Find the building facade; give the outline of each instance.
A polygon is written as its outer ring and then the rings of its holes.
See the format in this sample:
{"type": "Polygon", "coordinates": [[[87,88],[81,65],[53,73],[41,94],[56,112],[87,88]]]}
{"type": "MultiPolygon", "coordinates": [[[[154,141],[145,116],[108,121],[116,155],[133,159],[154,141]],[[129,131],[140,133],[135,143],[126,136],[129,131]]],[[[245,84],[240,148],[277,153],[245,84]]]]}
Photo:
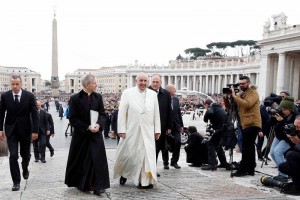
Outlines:
{"type": "Polygon", "coordinates": [[[11,89],[10,84],[10,79],[12,74],[19,75],[21,76],[22,80],[22,88],[25,90],[35,93],[41,92],[41,88],[42,82],[40,73],[38,73],[29,69],[25,67],[10,67],[0,66],[0,91],[3,92],[11,89]]]}
{"type": "Polygon", "coordinates": [[[126,66],[117,66],[115,67],[106,67],[98,69],[79,69],[72,73],[70,73],[66,74],[65,79],[65,92],[68,93],[75,93],[79,92],[82,88],[81,81],[82,77],[87,74],[92,74],[96,76],[97,86],[97,92],[102,93],[117,93],[121,92],[125,89],[127,88],[127,83],[126,66]]]}
{"type": "Polygon", "coordinates": [[[287,16],[283,13],[272,16],[273,20],[272,26],[269,21],[267,21],[264,28],[263,39],[257,42],[261,48],[260,79],[260,94],[264,95],[269,94],[272,92],[279,94],[280,91],[285,90],[290,91],[291,95],[298,99],[300,98],[299,84],[300,76],[300,25],[287,25],[287,16]]]}

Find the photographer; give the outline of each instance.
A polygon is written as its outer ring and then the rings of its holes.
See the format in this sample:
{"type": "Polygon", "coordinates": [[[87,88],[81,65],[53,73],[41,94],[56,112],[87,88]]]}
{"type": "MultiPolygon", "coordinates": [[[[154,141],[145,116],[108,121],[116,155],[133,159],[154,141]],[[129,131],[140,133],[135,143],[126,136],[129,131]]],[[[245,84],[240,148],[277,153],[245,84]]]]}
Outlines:
{"type": "Polygon", "coordinates": [[[294,123],[294,133],[290,135],[286,135],[295,146],[294,146],[293,150],[287,152],[286,155],[286,162],[281,163],[279,166],[279,171],[292,177],[292,183],[287,183],[290,185],[289,186],[286,191],[282,191],[285,193],[289,193],[291,194],[296,192],[300,193],[300,175],[299,171],[300,167],[300,116],[298,115],[295,120],[294,123]]]}
{"type": "Polygon", "coordinates": [[[208,162],[207,144],[203,143],[204,138],[203,137],[197,130],[195,126],[189,126],[188,129],[189,138],[188,143],[184,148],[186,152],[186,162],[188,163],[192,163],[188,166],[193,167],[201,167],[201,165],[208,162]]]}
{"type": "Polygon", "coordinates": [[[237,105],[240,119],[240,123],[242,128],[242,137],[243,135],[242,144],[242,157],[239,169],[231,175],[238,177],[249,175],[254,175],[256,165],[255,160],[255,140],[261,127],[261,119],[259,107],[259,97],[258,93],[254,87],[250,87],[250,78],[246,76],[242,76],[239,80],[239,86],[242,91],[238,96],[233,88],[232,91],[232,96],[234,101],[237,105]]]}
{"type": "MultiPolygon", "coordinates": [[[[275,121],[276,119],[276,124],[274,128],[275,132],[275,137],[272,143],[270,154],[277,166],[282,163],[286,161],[284,157],[284,153],[293,145],[290,139],[288,138],[286,133],[284,129],[285,125],[292,123],[293,123],[297,114],[294,110],[294,98],[289,96],[284,98],[281,102],[279,106],[281,110],[280,110],[274,115],[275,121]]],[[[279,175],[274,177],[275,180],[283,181],[287,181],[289,176],[279,171],[279,175]]]]}
{"type": "Polygon", "coordinates": [[[208,165],[202,167],[202,170],[216,170],[217,168],[216,151],[221,164],[217,167],[224,168],[229,168],[229,164],[227,163],[224,151],[221,145],[221,142],[223,138],[225,131],[226,131],[227,115],[224,109],[218,104],[209,99],[207,99],[204,103],[204,105],[207,110],[204,116],[204,122],[208,122],[209,119],[212,126],[214,132],[210,139],[209,139],[207,143],[208,153],[208,165]]]}

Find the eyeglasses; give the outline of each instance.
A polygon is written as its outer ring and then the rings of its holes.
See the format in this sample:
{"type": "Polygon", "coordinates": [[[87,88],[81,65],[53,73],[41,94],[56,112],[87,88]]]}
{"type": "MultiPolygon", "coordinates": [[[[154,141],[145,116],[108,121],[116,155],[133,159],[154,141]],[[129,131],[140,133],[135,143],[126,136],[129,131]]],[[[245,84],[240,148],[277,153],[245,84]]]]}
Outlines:
{"type": "Polygon", "coordinates": [[[245,82],[240,82],[239,85],[244,85],[250,82],[247,82],[249,81],[245,82]]]}

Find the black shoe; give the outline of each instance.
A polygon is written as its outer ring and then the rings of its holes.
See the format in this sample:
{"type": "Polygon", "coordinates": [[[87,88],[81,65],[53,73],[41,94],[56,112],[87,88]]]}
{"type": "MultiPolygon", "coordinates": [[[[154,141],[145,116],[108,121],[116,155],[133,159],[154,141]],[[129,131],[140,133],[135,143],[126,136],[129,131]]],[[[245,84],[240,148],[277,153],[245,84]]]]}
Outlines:
{"type": "Polygon", "coordinates": [[[164,169],[169,169],[169,166],[168,165],[164,165],[164,169]]]}
{"type": "Polygon", "coordinates": [[[119,184],[120,182],[120,185],[124,185],[126,183],[127,179],[128,178],[124,178],[122,175],[120,178],[119,184]]]}
{"type": "Polygon", "coordinates": [[[12,191],[18,191],[20,188],[20,184],[14,184],[12,188],[12,191]]]}
{"type": "Polygon", "coordinates": [[[258,157],[259,162],[260,161],[264,161],[263,157],[258,157]]]}
{"type": "Polygon", "coordinates": [[[138,189],[152,189],[153,188],[153,184],[149,184],[148,186],[141,186],[141,183],[139,183],[138,189]]]}
{"type": "MultiPolygon", "coordinates": [[[[241,177],[249,175],[248,172],[241,172],[237,171],[231,175],[234,177],[241,177]]],[[[254,175],[254,174],[253,173],[253,175],[254,175]]]]}
{"type": "Polygon", "coordinates": [[[229,168],[230,170],[230,164],[228,163],[222,163],[218,165],[217,164],[217,168],[227,168],[225,169],[229,168]]]}
{"type": "Polygon", "coordinates": [[[39,162],[39,159],[35,159],[35,162],[39,162]]]}
{"type": "Polygon", "coordinates": [[[204,166],[200,169],[205,170],[211,170],[213,171],[217,170],[217,167],[213,165],[209,164],[204,166]]]}
{"type": "Polygon", "coordinates": [[[46,160],[41,160],[42,163],[46,163],[46,160]]]}
{"type": "Polygon", "coordinates": [[[290,183],[285,183],[283,187],[280,192],[286,194],[297,196],[300,196],[300,188],[295,186],[293,182],[288,182],[290,183]]]}
{"type": "Polygon", "coordinates": [[[161,176],[158,172],[157,175],[157,177],[160,177],[161,176]]]}
{"type": "Polygon", "coordinates": [[[105,190],[94,190],[93,193],[94,194],[98,196],[101,196],[102,193],[105,193],[105,190]]]}
{"type": "Polygon", "coordinates": [[[54,153],[54,150],[50,152],[50,157],[53,157],[54,153]]]}
{"type": "Polygon", "coordinates": [[[171,164],[171,166],[172,166],[177,169],[178,169],[182,168],[176,163],[175,164],[171,164]]]}
{"type": "Polygon", "coordinates": [[[23,174],[22,174],[24,179],[27,180],[29,177],[29,172],[27,167],[23,169],[23,174]]]}

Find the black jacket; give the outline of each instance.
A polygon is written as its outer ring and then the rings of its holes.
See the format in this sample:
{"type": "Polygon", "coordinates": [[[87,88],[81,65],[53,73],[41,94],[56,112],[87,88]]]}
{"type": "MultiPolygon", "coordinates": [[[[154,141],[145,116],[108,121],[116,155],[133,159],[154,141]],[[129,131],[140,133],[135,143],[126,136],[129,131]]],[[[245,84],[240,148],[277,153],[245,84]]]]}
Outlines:
{"type": "MultiPolygon", "coordinates": [[[[171,102],[171,98],[170,93],[166,90],[162,88],[160,88],[157,96],[158,98],[159,108],[160,112],[161,130],[161,135],[158,141],[156,143],[162,147],[166,146],[165,145],[165,137],[167,129],[172,129],[172,123],[171,102]]],[[[154,89],[150,86],[149,85],[149,89],[153,90],[154,89]]]]}
{"type": "Polygon", "coordinates": [[[22,93],[20,101],[19,109],[16,109],[13,94],[11,90],[10,90],[2,94],[1,93],[0,112],[0,131],[2,131],[5,123],[5,133],[8,138],[13,134],[14,128],[18,128],[18,136],[21,138],[31,138],[31,133],[38,133],[38,114],[36,105],[36,101],[34,95],[28,91],[22,90],[22,93]],[[6,117],[4,116],[6,112],[6,117]],[[5,122],[3,121],[5,117],[5,122]]]}
{"type": "Polygon", "coordinates": [[[208,122],[209,119],[211,124],[212,124],[212,128],[215,130],[222,130],[226,124],[227,122],[227,115],[224,109],[220,105],[216,103],[212,103],[207,110],[204,116],[204,122],[208,122]]]}

